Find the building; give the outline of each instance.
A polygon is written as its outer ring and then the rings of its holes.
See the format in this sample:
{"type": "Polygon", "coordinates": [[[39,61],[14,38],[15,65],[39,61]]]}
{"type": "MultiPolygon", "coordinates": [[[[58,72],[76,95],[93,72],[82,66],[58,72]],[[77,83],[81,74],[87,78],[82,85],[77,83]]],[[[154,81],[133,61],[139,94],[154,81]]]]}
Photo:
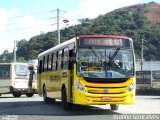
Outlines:
{"type": "MultiPolygon", "coordinates": [[[[160,61],[144,61],[143,64],[143,68],[142,66],[143,70],[160,70],[160,61]]],[[[137,62],[136,63],[136,71],[141,71],[141,62],[139,61],[137,62]]]]}

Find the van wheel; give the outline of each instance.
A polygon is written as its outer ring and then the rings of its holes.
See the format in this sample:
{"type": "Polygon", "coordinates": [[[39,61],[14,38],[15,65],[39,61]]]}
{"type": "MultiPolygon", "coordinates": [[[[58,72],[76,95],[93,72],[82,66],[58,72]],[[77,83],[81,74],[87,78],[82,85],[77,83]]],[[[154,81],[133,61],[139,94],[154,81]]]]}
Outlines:
{"type": "Polygon", "coordinates": [[[31,97],[35,94],[33,93],[26,93],[27,98],[28,97],[31,97]]]}
{"type": "Polygon", "coordinates": [[[21,93],[17,93],[15,92],[13,93],[12,93],[14,97],[20,97],[21,95],[21,93]]]}
{"type": "Polygon", "coordinates": [[[110,104],[111,111],[112,110],[118,110],[119,106],[118,104],[110,104]]]}
{"type": "Polygon", "coordinates": [[[64,89],[66,88],[62,89],[61,96],[62,101],[60,102],[62,102],[62,106],[64,110],[71,110],[72,106],[72,104],[67,102],[67,100],[66,89],[64,89]]]}

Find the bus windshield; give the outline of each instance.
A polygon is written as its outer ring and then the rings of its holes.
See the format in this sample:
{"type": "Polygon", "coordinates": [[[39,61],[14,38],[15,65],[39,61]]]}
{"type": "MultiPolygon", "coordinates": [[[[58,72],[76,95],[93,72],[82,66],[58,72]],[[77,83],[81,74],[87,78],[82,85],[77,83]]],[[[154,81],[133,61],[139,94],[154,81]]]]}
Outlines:
{"type": "Polygon", "coordinates": [[[142,83],[149,84],[151,81],[151,71],[136,71],[136,79],[138,84],[144,84],[142,83]]]}
{"type": "Polygon", "coordinates": [[[4,79],[7,78],[5,79],[10,78],[10,65],[0,65],[0,79],[4,79]]]}
{"type": "Polygon", "coordinates": [[[134,75],[134,71],[133,52],[131,49],[122,49],[118,47],[119,48],[107,48],[109,49],[103,48],[90,47],[86,48],[79,48],[77,51],[77,59],[76,57],[77,63],[77,72],[78,76],[84,77],[101,78],[126,78],[130,77],[134,75]]]}
{"type": "Polygon", "coordinates": [[[28,67],[29,66],[23,65],[18,64],[20,65],[15,65],[14,68],[16,75],[21,76],[27,76],[29,74],[28,67]]]}
{"type": "Polygon", "coordinates": [[[160,71],[152,71],[153,80],[154,79],[160,79],[160,71]]]}

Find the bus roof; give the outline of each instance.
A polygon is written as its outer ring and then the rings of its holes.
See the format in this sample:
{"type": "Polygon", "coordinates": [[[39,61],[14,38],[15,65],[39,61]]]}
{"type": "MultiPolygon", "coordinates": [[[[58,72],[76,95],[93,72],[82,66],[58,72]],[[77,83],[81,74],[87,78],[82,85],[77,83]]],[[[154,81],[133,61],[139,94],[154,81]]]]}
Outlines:
{"type": "Polygon", "coordinates": [[[39,54],[38,57],[45,55],[48,53],[49,53],[64,46],[75,42],[76,39],[85,38],[117,38],[126,39],[130,39],[131,41],[131,38],[126,36],[122,36],[110,35],[97,35],[93,34],[95,35],[85,35],[77,36],[60,44],[49,49],[39,54]]]}
{"type": "Polygon", "coordinates": [[[110,35],[81,35],[83,36],[78,36],[75,38],[116,38],[127,39],[131,39],[131,38],[126,36],[122,36],[110,35]]]}
{"type": "Polygon", "coordinates": [[[39,54],[38,57],[45,55],[47,53],[49,53],[55,50],[67,45],[75,42],[75,39],[74,38],[70,40],[68,40],[60,44],[49,49],[39,54]]]}

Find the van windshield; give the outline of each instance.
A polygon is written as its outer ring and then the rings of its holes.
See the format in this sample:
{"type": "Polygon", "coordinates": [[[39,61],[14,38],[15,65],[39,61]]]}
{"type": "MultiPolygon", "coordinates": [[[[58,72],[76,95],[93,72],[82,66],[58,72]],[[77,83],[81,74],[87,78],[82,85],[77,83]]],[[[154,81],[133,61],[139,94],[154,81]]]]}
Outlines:
{"type": "Polygon", "coordinates": [[[27,65],[15,65],[14,67],[15,73],[16,75],[21,76],[27,76],[29,74],[28,67],[27,65]]]}

